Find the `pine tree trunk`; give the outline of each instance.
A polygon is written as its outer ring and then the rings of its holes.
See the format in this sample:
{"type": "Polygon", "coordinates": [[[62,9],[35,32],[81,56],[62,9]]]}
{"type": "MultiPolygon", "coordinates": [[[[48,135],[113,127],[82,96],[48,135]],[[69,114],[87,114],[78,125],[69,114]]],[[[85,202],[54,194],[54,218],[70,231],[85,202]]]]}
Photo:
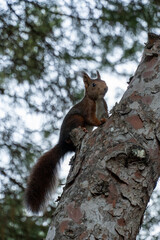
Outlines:
{"type": "MultiPolygon", "coordinates": [[[[77,152],[75,157],[72,161],[71,169],[62,195],[60,201],[54,214],[52,223],[47,236],[46,240],[65,240],[69,239],[84,240],[104,239],[113,240],[135,240],[142,222],[145,209],[160,174],[160,56],[160,37],[154,34],[149,34],[148,41],[145,47],[142,59],[133,78],[131,79],[127,90],[119,103],[114,108],[110,117],[106,123],[91,133],[86,135],[80,142],[77,148],[77,152]]],[[[76,135],[74,131],[73,138],[76,145],[78,137],[81,136],[80,130],[74,130],[80,132],[76,135]]]]}

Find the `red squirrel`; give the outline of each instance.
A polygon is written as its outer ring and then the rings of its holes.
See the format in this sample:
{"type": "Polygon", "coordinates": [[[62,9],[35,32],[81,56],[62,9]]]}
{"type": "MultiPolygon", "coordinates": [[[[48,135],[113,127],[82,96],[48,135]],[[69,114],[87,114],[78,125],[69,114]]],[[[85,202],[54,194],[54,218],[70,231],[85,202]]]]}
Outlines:
{"type": "Polygon", "coordinates": [[[70,137],[70,133],[74,128],[81,127],[85,129],[89,129],[99,125],[103,124],[108,116],[108,109],[104,97],[108,89],[106,83],[102,80],[98,71],[97,72],[97,79],[92,79],[83,71],[83,80],[85,87],[85,95],[83,99],[78,103],[72,107],[65,117],[61,126],[59,140],[57,144],[50,150],[41,156],[33,168],[29,177],[25,194],[25,200],[27,208],[33,212],[37,213],[43,209],[48,198],[54,188],[56,184],[57,174],[57,168],[60,162],[60,159],[68,152],[75,152],[75,147],[70,137]]]}

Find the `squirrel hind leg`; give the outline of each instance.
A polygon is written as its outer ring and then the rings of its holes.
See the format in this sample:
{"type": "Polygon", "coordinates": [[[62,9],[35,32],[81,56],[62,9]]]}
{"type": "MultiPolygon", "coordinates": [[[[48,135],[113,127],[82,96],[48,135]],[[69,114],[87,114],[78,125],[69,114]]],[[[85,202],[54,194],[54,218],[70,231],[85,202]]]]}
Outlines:
{"type": "Polygon", "coordinates": [[[70,134],[73,129],[80,127],[85,127],[85,121],[83,116],[76,114],[74,115],[68,115],[64,121],[61,128],[60,137],[59,142],[61,142],[65,141],[65,143],[72,145],[72,142],[70,138],[70,134]]]}

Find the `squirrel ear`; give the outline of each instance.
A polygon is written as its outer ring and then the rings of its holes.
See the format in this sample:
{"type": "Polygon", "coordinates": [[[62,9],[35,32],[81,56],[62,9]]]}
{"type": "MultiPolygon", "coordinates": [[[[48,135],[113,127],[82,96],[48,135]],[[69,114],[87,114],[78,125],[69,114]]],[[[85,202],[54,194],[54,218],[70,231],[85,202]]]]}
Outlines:
{"type": "Polygon", "coordinates": [[[88,87],[91,81],[91,80],[87,73],[83,72],[82,73],[83,77],[83,81],[86,89],[88,87]]]}
{"type": "Polygon", "coordinates": [[[101,80],[101,77],[98,70],[97,72],[97,80],[101,80]]]}

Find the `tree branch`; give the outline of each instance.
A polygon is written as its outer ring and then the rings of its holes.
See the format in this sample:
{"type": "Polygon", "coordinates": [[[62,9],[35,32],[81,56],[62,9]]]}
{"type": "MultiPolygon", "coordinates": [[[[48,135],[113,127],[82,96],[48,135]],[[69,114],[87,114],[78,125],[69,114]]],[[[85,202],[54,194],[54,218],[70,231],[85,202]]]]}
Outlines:
{"type": "Polygon", "coordinates": [[[22,184],[18,182],[13,178],[10,176],[9,177],[9,173],[8,175],[5,170],[2,168],[0,168],[0,173],[4,176],[8,178],[9,180],[19,187],[24,191],[25,189],[22,185],[22,184]]]}

